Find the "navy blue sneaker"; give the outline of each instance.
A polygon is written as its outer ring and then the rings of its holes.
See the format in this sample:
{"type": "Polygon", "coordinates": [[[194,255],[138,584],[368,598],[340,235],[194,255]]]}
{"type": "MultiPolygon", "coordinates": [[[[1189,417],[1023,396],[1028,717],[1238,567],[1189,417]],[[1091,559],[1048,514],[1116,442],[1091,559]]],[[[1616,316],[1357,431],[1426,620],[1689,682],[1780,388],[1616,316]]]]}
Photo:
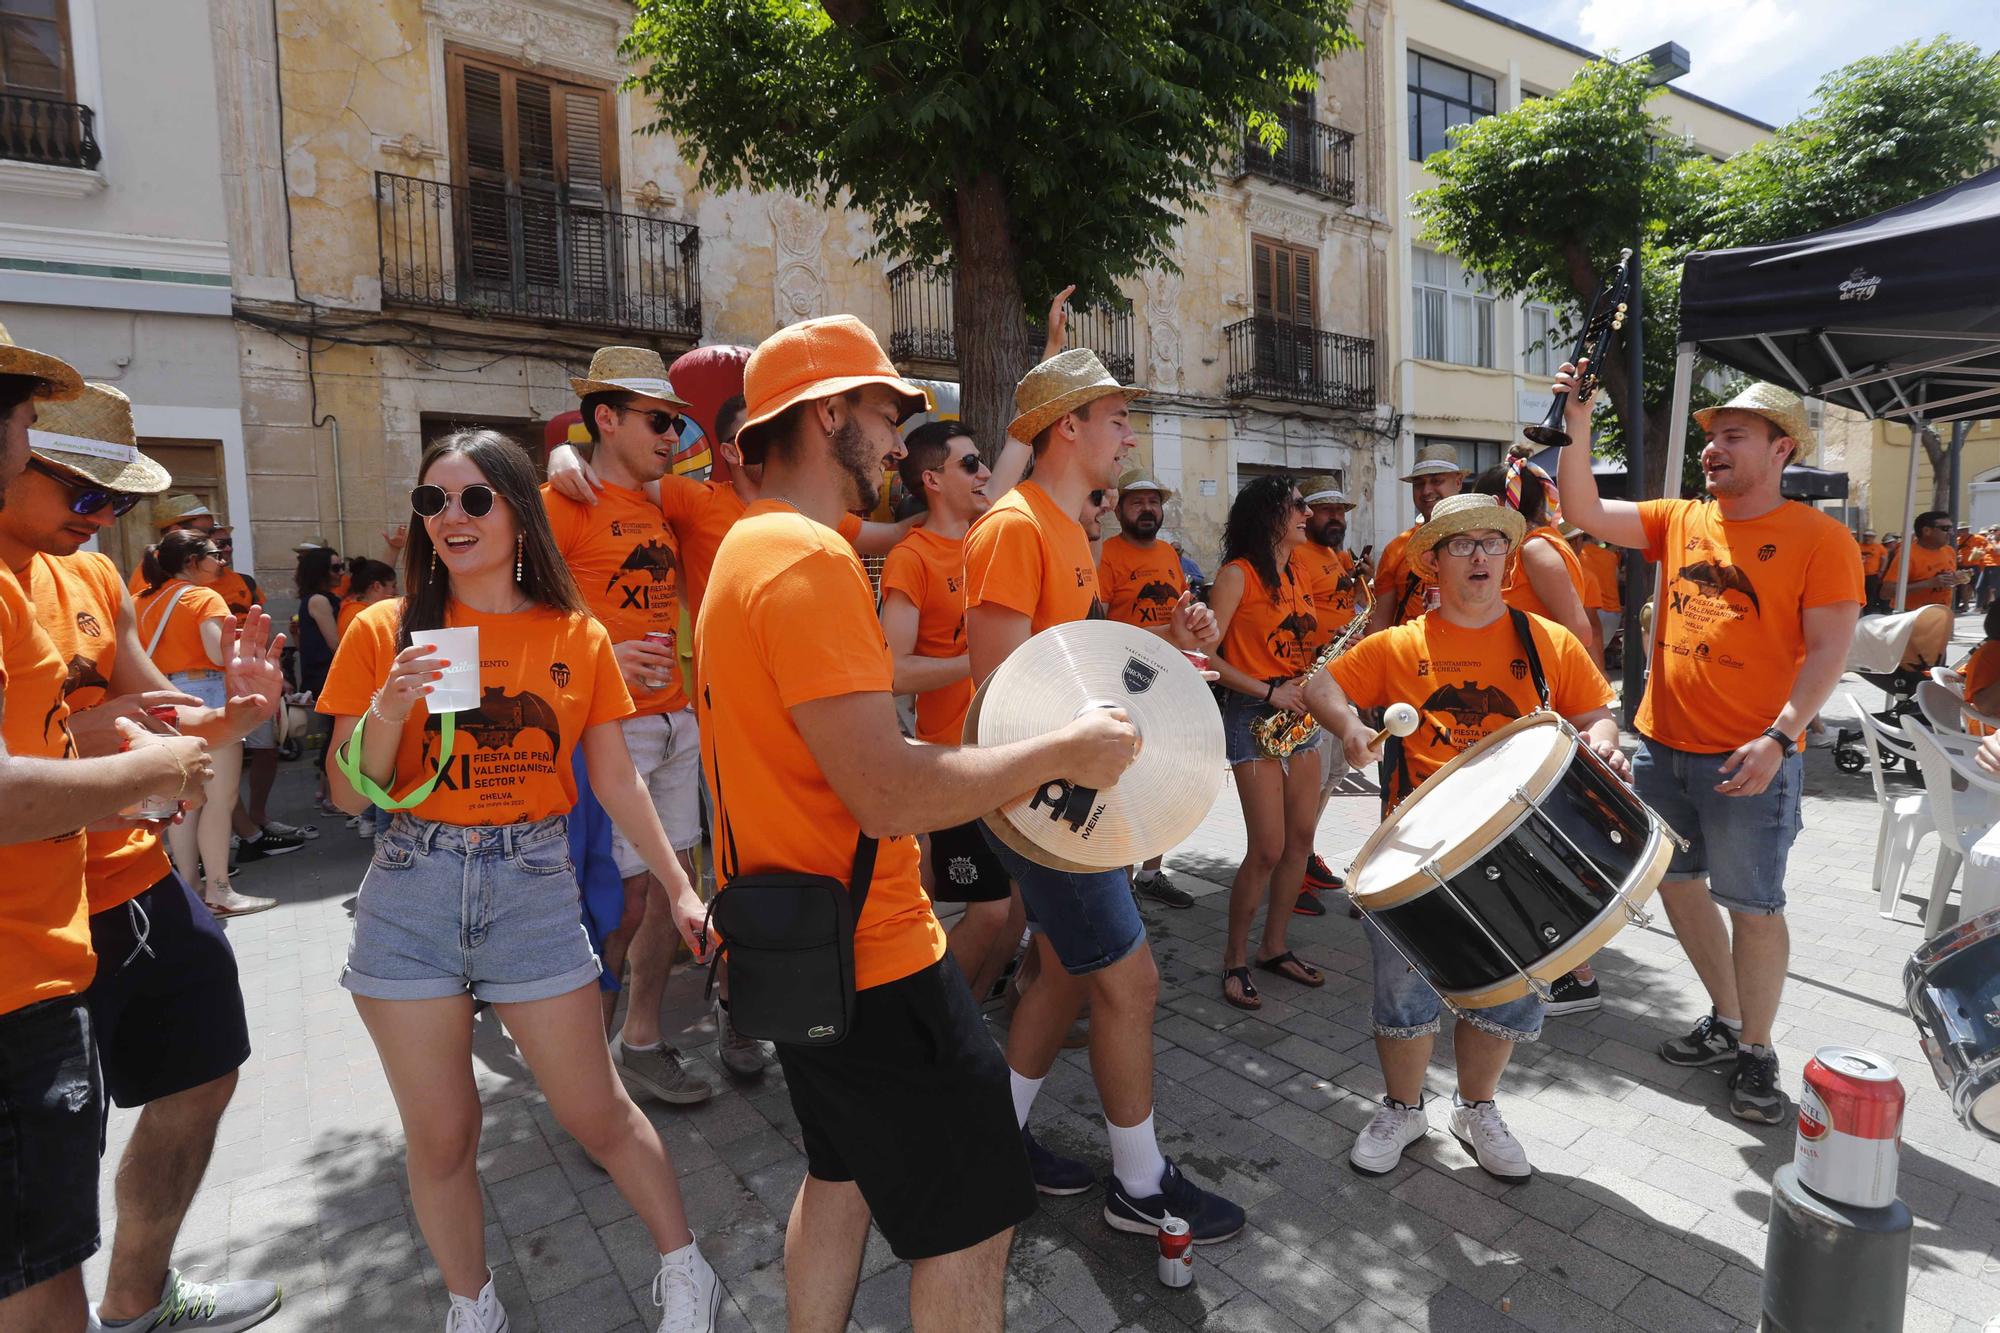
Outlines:
{"type": "Polygon", "coordinates": [[[1155,1235],[1166,1216],[1177,1217],[1187,1222],[1194,1244],[1206,1244],[1226,1240],[1238,1234],[1246,1224],[1244,1209],[1187,1181],[1168,1158],[1159,1194],[1143,1198],[1131,1197],[1114,1174],[1107,1179],[1104,1219],[1112,1228],[1129,1233],[1155,1235]]]}
{"type": "Polygon", "coordinates": [[[1039,1192],[1053,1196],[1068,1196],[1082,1193],[1096,1185],[1094,1173],[1086,1163],[1054,1152],[1040,1145],[1029,1130],[1023,1126],[1021,1133],[1023,1145],[1026,1150],[1035,1187],[1039,1192]]]}

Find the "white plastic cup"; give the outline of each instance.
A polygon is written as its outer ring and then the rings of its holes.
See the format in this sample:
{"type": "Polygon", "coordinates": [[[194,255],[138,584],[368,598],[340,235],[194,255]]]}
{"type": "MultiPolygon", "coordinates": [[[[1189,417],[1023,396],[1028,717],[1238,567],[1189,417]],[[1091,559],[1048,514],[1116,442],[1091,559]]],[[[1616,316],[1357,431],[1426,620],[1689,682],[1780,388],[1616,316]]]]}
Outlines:
{"type": "Polygon", "coordinates": [[[428,713],[434,715],[474,710],[478,705],[480,696],[480,677],[477,627],[466,627],[414,632],[411,639],[414,645],[431,647],[438,658],[451,663],[441,671],[441,678],[431,684],[431,693],[424,698],[428,713]]]}

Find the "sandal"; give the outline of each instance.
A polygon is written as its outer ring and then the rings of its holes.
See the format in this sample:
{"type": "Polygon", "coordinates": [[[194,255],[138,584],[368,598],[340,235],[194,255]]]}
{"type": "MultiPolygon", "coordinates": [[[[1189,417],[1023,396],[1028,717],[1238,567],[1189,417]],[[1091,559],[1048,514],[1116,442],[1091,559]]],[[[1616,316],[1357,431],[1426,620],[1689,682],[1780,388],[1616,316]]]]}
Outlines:
{"type": "Polygon", "coordinates": [[[1297,984],[1313,988],[1321,987],[1324,983],[1324,976],[1318,968],[1297,958],[1292,950],[1270,958],[1258,960],[1255,965],[1259,969],[1281,976],[1297,984]]]}
{"type": "Polygon", "coordinates": [[[1223,975],[1223,999],[1232,1006],[1244,1010],[1253,1011],[1261,1008],[1261,999],[1255,986],[1251,980],[1248,967],[1225,968],[1223,975]],[[1228,990],[1228,983],[1231,979],[1240,983],[1241,998],[1233,997],[1228,990]]]}

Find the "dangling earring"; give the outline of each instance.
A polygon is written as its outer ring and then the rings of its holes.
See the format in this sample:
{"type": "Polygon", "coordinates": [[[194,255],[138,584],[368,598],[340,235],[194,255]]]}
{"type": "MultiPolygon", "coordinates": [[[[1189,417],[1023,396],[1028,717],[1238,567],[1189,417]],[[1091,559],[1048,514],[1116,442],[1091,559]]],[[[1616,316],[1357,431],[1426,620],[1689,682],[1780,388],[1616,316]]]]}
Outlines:
{"type": "Polygon", "coordinates": [[[436,548],[434,546],[430,557],[429,572],[432,579],[436,578],[438,574],[439,564],[439,560],[436,548]]]}
{"type": "Polygon", "coordinates": [[[517,552],[515,568],[515,576],[517,585],[523,584],[523,566],[524,534],[517,534],[517,552]]]}

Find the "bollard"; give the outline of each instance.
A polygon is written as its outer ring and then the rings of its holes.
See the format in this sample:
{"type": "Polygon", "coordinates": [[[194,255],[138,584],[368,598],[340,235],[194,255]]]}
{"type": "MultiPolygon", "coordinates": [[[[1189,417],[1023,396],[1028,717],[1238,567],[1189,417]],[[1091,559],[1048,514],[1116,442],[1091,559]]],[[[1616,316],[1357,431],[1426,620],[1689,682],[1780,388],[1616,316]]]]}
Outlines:
{"type": "Polygon", "coordinates": [[[1763,1285],[1761,1333],[1899,1333],[1903,1328],[1913,1216],[1899,1199],[1881,1208],[1858,1207],[1825,1200],[1800,1185],[1794,1164],[1781,1166],[1773,1181],[1763,1285]]]}

